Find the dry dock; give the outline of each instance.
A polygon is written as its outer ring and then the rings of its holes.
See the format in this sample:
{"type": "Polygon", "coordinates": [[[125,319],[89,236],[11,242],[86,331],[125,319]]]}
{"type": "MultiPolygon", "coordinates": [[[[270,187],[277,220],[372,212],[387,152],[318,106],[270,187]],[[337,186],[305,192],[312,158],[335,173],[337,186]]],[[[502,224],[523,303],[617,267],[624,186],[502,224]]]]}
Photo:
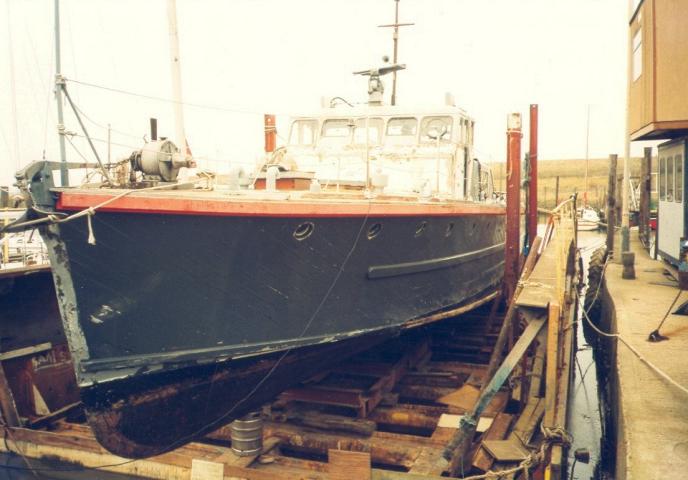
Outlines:
{"type": "MultiPolygon", "coordinates": [[[[616,454],[616,479],[672,479],[685,478],[688,471],[688,395],[662,376],[619,340],[613,340],[610,344],[612,409],[617,433],[616,454]]],[[[653,343],[648,341],[648,335],[655,330],[679,292],[678,285],[667,273],[665,264],[652,259],[641,246],[634,231],[630,246],[636,255],[636,280],[622,280],[622,265],[611,261],[607,264],[604,284],[600,293],[602,300],[602,328],[616,333],[643,357],[681,385],[688,385],[688,362],[685,355],[688,350],[688,317],[670,314],[660,332],[670,340],[653,343]]],[[[684,292],[679,299],[676,306],[688,299],[688,293],[684,292]]]]}

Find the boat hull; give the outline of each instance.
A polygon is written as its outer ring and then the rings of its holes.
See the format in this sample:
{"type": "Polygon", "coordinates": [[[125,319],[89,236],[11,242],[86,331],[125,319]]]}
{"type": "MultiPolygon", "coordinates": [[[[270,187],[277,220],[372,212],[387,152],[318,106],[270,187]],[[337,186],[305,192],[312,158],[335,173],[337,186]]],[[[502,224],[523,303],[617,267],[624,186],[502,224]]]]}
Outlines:
{"type": "Polygon", "coordinates": [[[390,337],[407,323],[429,314],[463,304],[497,288],[504,273],[504,215],[384,216],[276,217],[188,215],[99,211],[92,219],[93,244],[86,218],[44,227],[42,233],[48,247],[64,325],[89,421],[102,444],[114,453],[128,457],[146,457],[174,448],[255,408],[285,388],[307,378],[333,362],[390,337]]]}
{"type": "Polygon", "coordinates": [[[86,407],[87,419],[99,443],[112,453],[129,458],[143,458],[167,452],[213,431],[233,420],[257,409],[282,391],[320,372],[344,358],[372,347],[395,335],[398,329],[388,329],[377,333],[338,342],[275,353],[258,358],[231,360],[213,365],[180,369],[163,374],[139,377],[133,381],[98,384],[82,389],[82,399],[86,407]]]}

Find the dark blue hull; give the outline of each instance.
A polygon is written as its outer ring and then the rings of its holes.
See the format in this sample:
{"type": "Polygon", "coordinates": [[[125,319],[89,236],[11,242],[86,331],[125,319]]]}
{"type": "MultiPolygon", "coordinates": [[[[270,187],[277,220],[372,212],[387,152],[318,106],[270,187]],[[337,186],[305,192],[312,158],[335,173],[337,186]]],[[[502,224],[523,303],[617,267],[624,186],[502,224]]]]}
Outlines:
{"type": "Polygon", "coordinates": [[[207,424],[225,423],[262,403],[281,390],[300,381],[331,362],[390,337],[410,321],[475,299],[497,289],[503,274],[504,250],[504,215],[374,217],[348,216],[321,218],[184,215],[99,212],[92,218],[96,245],[89,244],[86,219],[45,227],[43,234],[52,253],[55,280],[87,413],[102,444],[115,453],[133,458],[163,452],[208,431],[207,424]],[[140,422],[155,413],[154,429],[140,429],[140,422]],[[189,404],[204,405],[200,414],[189,415],[189,404]],[[207,398],[211,391],[221,395],[222,402],[207,398]],[[177,419],[186,410],[184,422],[177,419]]]}

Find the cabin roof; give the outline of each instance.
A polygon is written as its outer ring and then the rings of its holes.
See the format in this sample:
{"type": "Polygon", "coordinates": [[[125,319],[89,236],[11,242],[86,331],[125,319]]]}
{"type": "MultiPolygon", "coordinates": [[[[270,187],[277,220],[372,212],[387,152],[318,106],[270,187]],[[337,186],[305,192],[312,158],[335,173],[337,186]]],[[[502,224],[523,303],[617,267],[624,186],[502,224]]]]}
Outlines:
{"type": "Polygon", "coordinates": [[[459,107],[452,106],[422,107],[398,106],[385,105],[381,106],[357,105],[352,107],[345,105],[340,105],[330,108],[325,108],[305,114],[301,114],[292,116],[292,120],[311,118],[339,118],[362,117],[369,116],[373,117],[378,116],[415,116],[440,115],[460,115],[471,120],[474,120],[467,115],[466,111],[459,107]]]}

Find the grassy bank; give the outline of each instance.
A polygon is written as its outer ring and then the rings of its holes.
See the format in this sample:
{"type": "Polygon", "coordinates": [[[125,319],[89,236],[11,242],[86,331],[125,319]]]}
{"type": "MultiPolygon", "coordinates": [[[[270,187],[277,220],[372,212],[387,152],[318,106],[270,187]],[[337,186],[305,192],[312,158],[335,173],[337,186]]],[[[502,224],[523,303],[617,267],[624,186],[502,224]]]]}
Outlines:
{"type": "MultiPolygon", "coordinates": [[[[543,208],[553,208],[556,203],[555,193],[556,187],[556,178],[559,177],[559,197],[560,201],[577,192],[581,197],[585,189],[585,175],[586,161],[582,159],[568,159],[566,160],[540,160],[538,164],[538,205],[543,208]]],[[[597,208],[603,207],[608,184],[609,158],[588,160],[588,174],[587,191],[588,203],[597,208]]],[[[505,163],[496,163],[491,165],[497,190],[505,192],[505,163]]],[[[637,179],[640,174],[641,158],[631,158],[630,170],[632,179],[637,179]]],[[[623,159],[619,158],[617,168],[617,175],[623,174],[623,159]]],[[[657,163],[653,161],[653,167],[657,163]]]]}

